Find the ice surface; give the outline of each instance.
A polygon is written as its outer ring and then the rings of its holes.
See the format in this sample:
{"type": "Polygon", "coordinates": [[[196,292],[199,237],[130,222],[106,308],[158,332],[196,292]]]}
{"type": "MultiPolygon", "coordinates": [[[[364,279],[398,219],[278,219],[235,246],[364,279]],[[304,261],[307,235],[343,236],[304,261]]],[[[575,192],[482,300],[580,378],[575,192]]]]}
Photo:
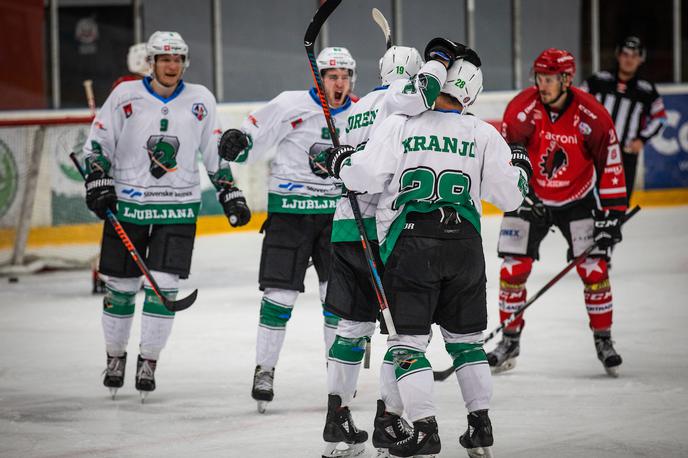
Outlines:
{"type": "MultiPolygon", "coordinates": [[[[159,456],[230,457],[319,457],[327,396],[321,311],[314,272],[308,272],[307,291],[298,299],[276,374],[275,398],[265,415],[258,414],[250,395],[260,294],[256,286],[261,237],[257,233],[200,237],[195,251],[192,277],[183,283],[182,295],[199,287],[199,299],[191,309],[178,313],[169,345],[164,351],[157,369],[158,388],[142,405],[133,384],[140,318],[138,312],[132,333],[125,385],[114,402],[102,383],[105,355],[100,324],[101,298],[91,295],[88,271],[54,273],[22,277],[17,284],[2,279],[0,290],[0,456],[17,457],[122,457],[159,456]]],[[[584,307],[580,280],[573,271],[530,307],[517,369],[494,378],[494,395],[491,412],[495,434],[494,454],[499,457],[661,457],[688,456],[688,206],[668,209],[644,209],[626,226],[623,243],[616,249],[611,276],[615,307],[613,335],[624,362],[618,379],[607,377],[596,357],[584,307]]],[[[454,376],[434,388],[444,457],[466,456],[458,444],[458,436],[465,428],[465,411],[454,376]]],[[[378,366],[385,351],[383,337],[373,338],[372,369],[362,371],[357,397],[351,405],[358,426],[371,432],[377,389],[378,366]]],[[[483,233],[488,271],[489,330],[497,326],[497,285],[499,261],[495,254],[499,217],[485,217],[483,233]]],[[[565,245],[559,233],[552,234],[543,242],[541,262],[536,264],[528,286],[532,293],[559,271],[565,263],[565,245]]],[[[445,369],[451,362],[437,334],[428,353],[435,369],[445,369]]]]}

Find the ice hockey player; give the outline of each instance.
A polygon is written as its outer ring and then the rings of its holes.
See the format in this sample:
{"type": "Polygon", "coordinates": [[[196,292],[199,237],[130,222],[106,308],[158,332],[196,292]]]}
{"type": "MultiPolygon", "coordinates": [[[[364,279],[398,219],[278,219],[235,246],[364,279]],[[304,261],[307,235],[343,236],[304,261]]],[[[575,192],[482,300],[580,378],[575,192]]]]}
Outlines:
{"type": "Polygon", "coordinates": [[[138,43],[130,46],[127,57],[127,67],[130,73],[130,74],[121,76],[113,83],[112,88],[113,89],[123,82],[128,81],[133,81],[142,79],[147,76],[150,75],[151,69],[148,59],[147,48],[147,43],[138,43]]]}
{"type": "MultiPolygon", "coordinates": [[[[146,42],[130,46],[127,57],[127,66],[130,74],[119,77],[112,85],[112,90],[122,82],[140,80],[151,73],[147,58],[146,42]]],[[[105,293],[105,283],[98,273],[99,256],[94,259],[91,266],[92,272],[92,294],[105,293]]]]}
{"type": "MultiPolygon", "coordinates": [[[[188,46],[177,32],[157,32],[153,33],[147,43],[148,59],[153,71],[151,76],[139,81],[124,82],[115,88],[95,118],[84,148],[87,175],[86,184],[86,202],[89,209],[105,220],[107,209],[114,211],[139,253],[146,254],[145,262],[161,289],[170,299],[176,295],[180,278],[187,278],[189,274],[201,194],[197,152],[201,151],[204,164],[217,188],[219,199],[232,225],[239,226],[248,223],[250,213],[242,193],[234,186],[231,171],[226,163],[221,168],[217,145],[220,133],[214,96],[203,86],[183,82],[182,76],[189,63],[188,46]]],[[[102,319],[107,355],[104,385],[111,389],[113,397],[124,381],[128,341],[135,308],[135,297],[141,286],[142,275],[110,223],[104,223],[99,270],[107,282],[102,319]]],[[[156,387],[154,374],[159,356],[171,332],[174,314],[165,308],[146,282],[141,328],[140,350],[135,380],[142,399],[156,387]]]]}
{"type": "MultiPolygon", "coordinates": [[[[322,456],[341,456],[346,445],[351,457],[362,451],[367,434],[352,427],[353,421],[348,407],[355,393],[365,346],[373,334],[379,310],[375,292],[372,287],[368,265],[362,250],[358,231],[348,199],[344,198],[337,203],[332,232],[333,257],[324,309],[340,317],[336,338],[329,352],[328,365],[328,411],[324,433],[326,448],[322,456]]],[[[393,113],[412,116],[431,109],[446,79],[446,69],[457,57],[466,55],[466,46],[441,38],[436,38],[429,42],[425,52],[428,62],[424,66],[419,52],[414,48],[393,45],[379,61],[381,85],[356,103],[349,114],[346,129],[339,141],[343,144],[357,145],[362,150],[377,125],[393,113]]],[[[382,457],[391,443],[410,431],[401,415],[403,407],[399,398],[393,368],[383,363],[381,392],[372,443],[382,457]]],[[[380,194],[359,194],[357,198],[378,270],[382,271],[375,227],[375,213],[380,194]]]]}
{"type": "MultiPolygon", "coordinates": [[[[330,242],[333,214],[342,190],[340,182],[328,176],[327,171],[310,159],[332,144],[316,88],[305,91],[287,91],[280,94],[263,107],[252,113],[243,123],[240,129],[230,129],[223,134],[220,144],[220,154],[225,160],[244,163],[266,158],[268,152],[275,150],[276,154],[271,163],[268,194],[268,217],[262,229],[264,235],[259,273],[259,287],[264,293],[261,301],[252,396],[258,403],[258,410],[263,413],[267,403],[273,400],[274,371],[284,341],[286,328],[299,292],[304,292],[304,277],[311,257],[319,279],[320,299],[324,301],[331,260],[331,247],[330,242]]],[[[327,47],[320,52],[317,59],[331,113],[336,123],[343,128],[352,103],[349,97],[356,75],[356,63],[347,49],[340,47],[327,47]]],[[[329,350],[339,318],[324,311],[324,330],[325,348],[329,350]]]]}
{"type": "Polygon", "coordinates": [[[358,192],[381,193],[376,214],[376,228],[380,243],[380,255],[385,264],[383,282],[397,334],[388,338],[388,350],[384,360],[393,365],[404,410],[413,424],[413,432],[389,446],[388,454],[399,457],[435,456],[441,449],[432,395],[434,383],[431,366],[425,355],[433,322],[440,325],[447,351],[452,357],[468,414],[468,429],[459,440],[472,456],[490,456],[493,437],[488,411],[492,390],[491,376],[482,344],[482,332],[487,326],[485,265],[480,234],[481,198],[507,211],[517,209],[525,195],[531,170],[527,155],[517,148],[513,153],[495,129],[473,116],[463,116],[464,112],[476,99],[482,88],[482,70],[464,59],[458,59],[448,70],[447,78],[432,110],[411,118],[395,114],[383,121],[360,152],[347,145],[332,149],[328,159],[328,170],[343,181],[346,188],[358,192]]]}
{"type": "MultiPolygon", "coordinates": [[[[575,69],[575,58],[568,51],[551,48],[542,52],[534,61],[533,70],[535,85],[522,91],[508,104],[503,117],[502,134],[508,142],[525,145],[534,168],[530,194],[518,210],[504,215],[498,246],[499,257],[504,258],[500,272],[499,308],[501,321],[505,320],[526,301],[526,282],[534,261],[539,258],[539,245],[553,225],[559,228],[568,244],[567,259],[578,256],[594,242],[598,246],[577,269],[584,286],[584,299],[598,357],[609,374],[614,376],[623,360],[615,350],[611,338],[612,314],[612,296],[608,272],[609,254],[612,246],[622,240],[621,223],[627,204],[622,158],[613,122],[605,109],[589,94],[572,86],[575,69]]],[[[520,352],[520,339],[524,324],[522,316],[504,329],[503,339],[487,357],[494,373],[512,369],[520,352]]]]}

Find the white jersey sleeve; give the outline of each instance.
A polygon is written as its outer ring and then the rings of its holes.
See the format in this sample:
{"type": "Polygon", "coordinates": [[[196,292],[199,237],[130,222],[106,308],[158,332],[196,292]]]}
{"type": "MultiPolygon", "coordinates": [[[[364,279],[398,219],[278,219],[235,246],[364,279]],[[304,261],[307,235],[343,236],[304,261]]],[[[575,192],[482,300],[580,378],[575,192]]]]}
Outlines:
{"type": "Polygon", "coordinates": [[[431,60],[423,65],[417,74],[410,80],[396,80],[391,83],[384,100],[385,107],[389,115],[394,114],[403,114],[409,116],[415,116],[432,107],[441,90],[447,78],[447,71],[443,64],[437,61],[431,60]]]}
{"type": "Polygon", "coordinates": [[[203,163],[209,175],[213,175],[218,169],[220,161],[218,150],[219,139],[222,132],[217,114],[216,103],[216,99],[210,91],[207,91],[207,120],[204,125],[200,139],[199,149],[201,153],[203,163]]]}
{"type": "Polygon", "coordinates": [[[260,159],[268,159],[267,154],[274,150],[273,148],[278,144],[293,130],[295,125],[303,121],[299,116],[298,112],[294,108],[299,92],[295,91],[288,91],[280,94],[265,105],[252,113],[242,123],[241,130],[250,136],[249,147],[239,154],[235,162],[241,162],[250,163],[260,159]]]}
{"type": "Polygon", "coordinates": [[[355,153],[345,162],[340,171],[340,177],[344,182],[347,189],[360,192],[367,192],[372,194],[381,193],[392,178],[397,169],[400,157],[403,153],[400,143],[394,140],[400,137],[400,132],[407,118],[401,115],[394,115],[389,117],[380,124],[376,132],[365,145],[364,149],[355,153]]]}
{"type": "Polygon", "coordinates": [[[503,211],[507,212],[515,210],[520,206],[527,191],[527,178],[524,171],[519,167],[511,166],[511,150],[507,143],[494,127],[481,121],[476,125],[476,149],[481,152],[483,158],[480,195],[482,199],[495,205],[503,211]],[[522,192],[513,192],[516,187],[522,192]]]}
{"type": "Polygon", "coordinates": [[[84,144],[83,150],[85,157],[101,154],[111,163],[113,164],[116,148],[123,125],[124,120],[122,114],[122,110],[116,109],[120,104],[120,100],[125,92],[118,85],[112,92],[98,112],[92,123],[87,141],[84,144]]]}

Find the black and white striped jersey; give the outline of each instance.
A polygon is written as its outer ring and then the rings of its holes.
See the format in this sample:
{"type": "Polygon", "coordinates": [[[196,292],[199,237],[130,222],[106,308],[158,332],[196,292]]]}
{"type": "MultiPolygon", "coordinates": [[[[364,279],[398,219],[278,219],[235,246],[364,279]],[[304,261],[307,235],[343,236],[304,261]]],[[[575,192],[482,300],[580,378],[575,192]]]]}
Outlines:
{"type": "Polygon", "coordinates": [[[582,83],[580,88],[594,95],[605,107],[610,114],[614,122],[620,144],[625,147],[635,139],[640,139],[645,142],[658,133],[666,122],[666,114],[663,102],[654,84],[646,80],[635,77],[625,82],[618,79],[617,72],[601,71],[591,76],[582,83]]]}

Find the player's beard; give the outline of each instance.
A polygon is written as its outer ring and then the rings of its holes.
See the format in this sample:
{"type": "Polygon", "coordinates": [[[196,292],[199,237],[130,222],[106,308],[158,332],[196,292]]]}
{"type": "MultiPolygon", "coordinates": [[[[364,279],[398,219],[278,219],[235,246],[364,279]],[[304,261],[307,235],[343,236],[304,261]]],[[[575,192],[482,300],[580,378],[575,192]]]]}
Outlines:
{"type": "Polygon", "coordinates": [[[154,72],[154,77],[157,82],[162,86],[169,89],[175,88],[179,83],[182,77],[183,72],[179,72],[176,76],[172,75],[166,75],[162,74],[167,78],[163,79],[160,75],[161,71],[156,69],[154,72]],[[169,83],[165,81],[174,76],[174,83],[169,83]]]}

